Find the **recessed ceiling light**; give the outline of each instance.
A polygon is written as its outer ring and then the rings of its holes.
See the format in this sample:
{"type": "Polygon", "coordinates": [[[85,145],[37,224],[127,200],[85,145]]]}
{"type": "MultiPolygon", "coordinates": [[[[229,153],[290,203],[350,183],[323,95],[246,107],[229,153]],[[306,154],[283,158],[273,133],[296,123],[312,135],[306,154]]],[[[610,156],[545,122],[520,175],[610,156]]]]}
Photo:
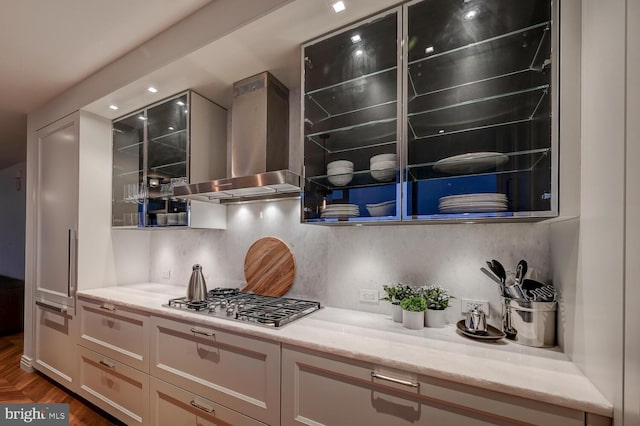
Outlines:
{"type": "Polygon", "coordinates": [[[335,12],[338,13],[343,11],[347,8],[346,7],[343,1],[339,1],[335,3],[332,6],[335,12]]]}
{"type": "Polygon", "coordinates": [[[361,41],[361,38],[359,34],[356,34],[351,37],[351,41],[354,43],[357,43],[361,41]]]}
{"type": "Polygon", "coordinates": [[[183,106],[185,105],[185,103],[181,101],[177,101],[176,103],[178,104],[176,105],[183,106]]]}
{"type": "Polygon", "coordinates": [[[470,9],[464,14],[464,18],[468,20],[470,20],[475,18],[478,16],[479,12],[477,9],[470,9]]]}
{"type": "Polygon", "coordinates": [[[139,118],[138,119],[142,120],[146,120],[146,117],[145,117],[141,115],[137,117],[139,118]]]}
{"type": "Polygon", "coordinates": [[[147,90],[152,93],[156,93],[159,91],[154,87],[149,87],[147,90]]]}
{"type": "Polygon", "coordinates": [[[110,107],[109,108],[113,110],[117,110],[120,108],[117,106],[112,104],[108,106],[110,107]]]}
{"type": "Polygon", "coordinates": [[[441,129],[437,132],[440,134],[446,133],[445,132],[445,130],[443,129],[441,129]]]}
{"type": "Polygon", "coordinates": [[[356,56],[360,56],[363,55],[363,51],[359,49],[360,50],[356,50],[355,53],[356,56]]]}
{"type": "Polygon", "coordinates": [[[425,53],[430,54],[428,53],[433,53],[434,51],[434,47],[432,46],[430,46],[425,49],[425,53]]]}
{"type": "Polygon", "coordinates": [[[174,127],[170,127],[172,126],[168,127],[168,130],[172,130],[171,131],[175,130],[174,127]]]}

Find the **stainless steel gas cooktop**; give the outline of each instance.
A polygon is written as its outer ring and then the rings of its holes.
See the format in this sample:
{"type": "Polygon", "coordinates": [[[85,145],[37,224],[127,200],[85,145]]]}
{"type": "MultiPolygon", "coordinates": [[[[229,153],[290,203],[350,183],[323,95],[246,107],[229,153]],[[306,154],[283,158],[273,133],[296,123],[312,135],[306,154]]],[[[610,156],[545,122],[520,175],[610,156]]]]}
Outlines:
{"type": "Polygon", "coordinates": [[[306,300],[266,296],[250,293],[242,293],[238,289],[222,288],[216,288],[209,291],[206,300],[201,302],[190,302],[183,298],[170,299],[166,307],[202,314],[209,316],[235,320],[270,327],[280,327],[320,309],[320,303],[306,300]]]}

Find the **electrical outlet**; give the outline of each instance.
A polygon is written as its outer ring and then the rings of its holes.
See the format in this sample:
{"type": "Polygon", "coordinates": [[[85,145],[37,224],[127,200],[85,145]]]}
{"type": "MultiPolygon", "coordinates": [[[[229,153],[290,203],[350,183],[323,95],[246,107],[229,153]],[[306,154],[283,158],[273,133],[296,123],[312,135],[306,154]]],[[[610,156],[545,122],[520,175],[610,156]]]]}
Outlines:
{"type": "Polygon", "coordinates": [[[165,270],[167,271],[162,271],[161,276],[161,278],[165,280],[169,280],[171,275],[171,271],[169,270],[165,270]]]}
{"type": "Polygon", "coordinates": [[[372,304],[378,304],[379,302],[379,290],[369,289],[359,289],[359,298],[360,302],[362,302],[372,304]]]}
{"type": "Polygon", "coordinates": [[[482,306],[482,309],[485,313],[488,318],[490,314],[489,302],[488,301],[484,301],[469,299],[462,299],[460,300],[461,312],[462,314],[466,314],[468,310],[468,306],[473,306],[471,305],[477,304],[482,306]]]}

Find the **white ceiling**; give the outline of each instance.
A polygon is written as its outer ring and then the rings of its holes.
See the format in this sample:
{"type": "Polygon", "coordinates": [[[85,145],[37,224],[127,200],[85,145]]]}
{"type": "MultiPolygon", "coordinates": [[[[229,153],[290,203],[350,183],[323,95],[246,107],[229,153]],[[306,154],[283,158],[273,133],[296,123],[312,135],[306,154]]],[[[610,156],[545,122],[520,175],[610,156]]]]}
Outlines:
{"type": "Polygon", "coordinates": [[[0,20],[0,169],[24,161],[26,152],[26,114],[38,108],[80,81],[157,34],[204,6],[212,0],[146,0],[142,1],[120,0],[99,1],[95,0],[0,0],[1,11],[0,20]]]}
{"type": "MultiPolygon", "coordinates": [[[[26,113],[33,111],[111,62],[205,5],[212,0],[108,0],[20,0],[4,5],[0,23],[0,169],[25,160],[26,113]]],[[[346,0],[347,10],[336,15],[330,5],[336,0],[296,0],[181,59],[88,105],[84,109],[112,119],[188,88],[193,89],[223,106],[229,107],[231,102],[231,84],[241,79],[266,70],[270,71],[289,88],[300,87],[300,44],[397,3],[399,0],[346,0]],[[145,90],[151,84],[160,91],[154,95],[145,90]],[[121,108],[114,112],[107,107],[114,103],[121,108]]]]}

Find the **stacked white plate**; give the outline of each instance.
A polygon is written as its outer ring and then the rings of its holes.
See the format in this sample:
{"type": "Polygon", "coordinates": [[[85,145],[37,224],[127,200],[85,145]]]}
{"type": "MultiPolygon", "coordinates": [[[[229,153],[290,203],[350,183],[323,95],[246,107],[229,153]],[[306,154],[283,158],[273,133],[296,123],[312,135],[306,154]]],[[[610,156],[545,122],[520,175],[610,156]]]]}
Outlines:
{"type": "Polygon", "coordinates": [[[392,180],[396,177],[397,163],[397,154],[380,154],[370,158],[370,172],[372,177],[378,181],[383,182],[392,180]]]}
{"type": "Polygon", "coordinates": [[[456,195],[441,197],[439,200],[439,211],[442,213],[469,213],[492,212],[502,212],[507,210],[507,205],[508,201],[505,194],[495,193],[478,193],[474,194],[456,195]]]}
{"type": "Polygon", "coordinates": [[[321,209],[321,218],[340,218],[359,217],[359,209],[358,205],[352,204],[331,204],[321,209]]]}
{"type": "Polygon", "coordinates": [[[435,163],[433,167],[434,170],[442,173],[455,174],[473,173],[490,170],[502,165],[508,161],[508,156],[497,152],[474,152],[448,157],[440,160],[435,163]]]}
{"type": "Polygon", "coordinates": [[[332,185],[337,186],[344,186],[350,183],[353,177],[353,172],[354,166],[352,162],[347,160],[337,160],[332,162],[328,163],[327,168],[327,178],[332,185]]]}

